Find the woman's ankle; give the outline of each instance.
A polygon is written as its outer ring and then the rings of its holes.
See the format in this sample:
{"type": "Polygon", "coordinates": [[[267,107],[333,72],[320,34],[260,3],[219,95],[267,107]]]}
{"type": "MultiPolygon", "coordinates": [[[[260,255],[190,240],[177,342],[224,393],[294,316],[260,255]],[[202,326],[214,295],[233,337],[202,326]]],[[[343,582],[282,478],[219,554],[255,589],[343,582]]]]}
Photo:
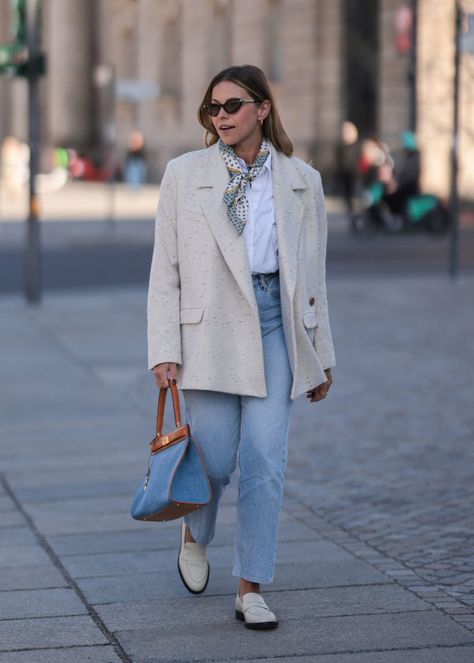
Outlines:
{"type": "Polygon", "coordinates": [[[193,538],[190,530],[188,526],[186,526],[185,533],[185,543],[194,543],[196,542],[194,538],[193,538]]]}
{"type": "Polygon", "coordinates": [[[239,588],[239,595],[241,599],[247,593],[251,592],[256,593],[260,593],[260,584],[245,580],[245,579],[241,578],[239,588]]]}

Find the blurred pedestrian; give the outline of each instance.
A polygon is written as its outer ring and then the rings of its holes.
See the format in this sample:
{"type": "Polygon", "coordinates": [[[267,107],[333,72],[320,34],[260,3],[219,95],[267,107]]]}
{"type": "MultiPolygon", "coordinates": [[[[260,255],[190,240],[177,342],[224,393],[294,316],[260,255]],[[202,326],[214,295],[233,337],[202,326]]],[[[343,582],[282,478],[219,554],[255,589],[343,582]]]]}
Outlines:
{"type": "Polygon", "coordinates": [[[410,197],[419,195],[420,191],[420,154],[417,146],[415,134],[411,131],[402,131],[400,135],[402,146],[401,150],[394,160],[393,175],[388,185],[384,198],[393,213],[402,216],[406,215],[406,208],[407,202],[410,197]]]}
{"type": "Polygon", "coordinates": [[[131,132],[128,145],[128,149],[125,161],[124,172],[125,182],[133,188],[139,188],[145,183],[147,171],[146,162],[146,155],[144,137],[143,133],[137,129],[131,132]]]}
{"type": "Polygon", "coordinates": [[[379,168],[393,167],[393,161],[387,144],[375,137],[370,137],[363,140],[358,160],[358,169],[364,188],[369,187],[380,178],[379,168]]]}
{"type": "Polygon", "coordinates": [[[13,136],[7,136],[3,141],[1,149],[1,179],[7,194],[13,199],[17,200],[24,195],[29,179],[29,159],[30,153],[28,144],[22,142],[13,136]]]}
{"type": "Polygon", "coordinates": [[[348,216],[351,217],[353,210],[353,200],[356,193],[356,189],[358,170],[358,161],[360,149],[358,138],[358,131],[356,125],[348,121],[342,122],[340,140],[336,148],[336,157],[337,177],[340,190],[345,202],[348,216]]]}
{"type": "Polygon", "coordinates": [[[211,80],[198,111],[199,122],[206,130],[206,149],[189,152],[169,161],[161,185],[148,299],[149,366],[159,387],[166,387],[170,378],[183,390],[187,419],[203,453],[213,493],[211,502],[183,518],[178,566],[183,583],[194,594],[205,590],[209,576],[207,546],[214,537],[219,502],[239,459],[240,470],[233,572],[241,580],[235,602],[236,616],[250,628],[274,628],[279,622],[260,594],[260,585],[273,580],[292,400],[304,392],[311,403],[325,398],[332,382],[331,368],[335,363],[326,299],[325,266],[327,223],[320,174],[293,154],[293,145],[283,127],[264,72],[253,65],[226,68],[211,80]]]}

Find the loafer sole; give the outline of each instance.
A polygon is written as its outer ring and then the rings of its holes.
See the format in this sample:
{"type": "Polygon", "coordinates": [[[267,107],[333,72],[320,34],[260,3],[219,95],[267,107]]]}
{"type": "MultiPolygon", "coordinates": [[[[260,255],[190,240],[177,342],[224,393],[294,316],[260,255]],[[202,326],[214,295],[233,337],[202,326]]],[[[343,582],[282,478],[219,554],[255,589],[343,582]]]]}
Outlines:
{"type": "Polygon", "coordinates": [[[260,622],[250,623],[252,622],[246,622],[244,614],[236,609],[235,614],[236,619],[245,622],[245,627],[250,629],[257,630],[267,630],[275,628],[278,626],[278,621],[260,622]]]}
{"type": "Polygon", "coordinates": [[[202,589],[196,590],[190,587],[187,583],[184,577],[179,564],[179,554],[178,557],[177,563],[178,569],[178,571],[183,584],[189,592],[196,595],[201,593],[204,592],[207,587],[209,581],[210,573],[210,569],[209,562],[207,567],[208,569],[206,581],[202,589]]]}

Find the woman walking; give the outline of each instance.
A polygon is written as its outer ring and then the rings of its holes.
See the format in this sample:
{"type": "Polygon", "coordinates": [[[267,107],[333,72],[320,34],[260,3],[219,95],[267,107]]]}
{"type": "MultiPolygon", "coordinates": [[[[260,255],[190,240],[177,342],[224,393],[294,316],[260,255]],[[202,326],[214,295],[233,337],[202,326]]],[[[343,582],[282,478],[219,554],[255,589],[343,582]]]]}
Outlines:
{"type": "Polygon", "coordinates": [[[219,501],[238,461],[240,470],[235,537],[233,575],[241,580],[235,601],[236,616],[250,628],[274,628],[279,622],[260,594],[260,585],[273,581],[292,401],[304,392],[311,403],[325,398],[332,381],[330,368],[336,363],[328,318],[325,277],[327,226],[320,174],[293,154],[293,146],[281,123],[265,74],[254,65],[232,66],[218,73],[208,86],[197,115],[206,132],[206,149],[186,153],[168,163],[161,185],[148,299],[149,366],[159,387],[166,387],[169,379],[176,381],[184,396],[187,420],[203,454],[213,493],[211,502],[183,518],[178,565],[180,576],[187,589],[195,594],[205,590],[209,576],[207,547],[214,537],[219,501]]]}

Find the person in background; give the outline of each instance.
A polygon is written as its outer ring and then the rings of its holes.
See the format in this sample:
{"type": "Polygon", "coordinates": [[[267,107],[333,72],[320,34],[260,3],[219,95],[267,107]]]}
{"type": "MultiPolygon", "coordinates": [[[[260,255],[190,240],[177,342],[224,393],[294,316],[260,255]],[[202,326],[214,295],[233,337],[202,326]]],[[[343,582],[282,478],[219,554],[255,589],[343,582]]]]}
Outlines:
{"type": "Polygon", "coordinates": [[[124,178],[126,183],[133,188],[138,188],[144,184],[146,180],[147,171],[146,162],[146,154],[144,142],[144,136],[142,132],[137,129],[132,131],[129,140],[128,149],[125,161],[124,172],[124,178]]]}
{"type": "Polygon", "coordinates": [[[386,183],[386,193],[384,198],[388,206],[393,213],[402,216],[406,213],[406,205],[409,197],[418,195],[420,192],[420,154],[417,147],[415,134],[411,131],[403,131],[400,135],[402,145],[402,149],[395,158],[392,176],[386,183]]]}
{"type": "Polygon", "coordinates": [[[2,183],[9,197],[15,200],[21,199],[28,185],[29,175],[29,161],[30,153],[29,146],[13,136],[7,136],[3,141],[1,148],[1,168],[0,172],[2,183]]]}
{"type": "Polygon", "coordinates": [[[348,121],[342,122],[340,141],[336,148],[337,177],[340,190],[345,202],[348,216],[351,217],[353,212],[353,200],[356,193],[356,188],[358,173],[358,162],[360,147],[358,140],[359,135],[358,130],[355,124],[348,121]]]}

